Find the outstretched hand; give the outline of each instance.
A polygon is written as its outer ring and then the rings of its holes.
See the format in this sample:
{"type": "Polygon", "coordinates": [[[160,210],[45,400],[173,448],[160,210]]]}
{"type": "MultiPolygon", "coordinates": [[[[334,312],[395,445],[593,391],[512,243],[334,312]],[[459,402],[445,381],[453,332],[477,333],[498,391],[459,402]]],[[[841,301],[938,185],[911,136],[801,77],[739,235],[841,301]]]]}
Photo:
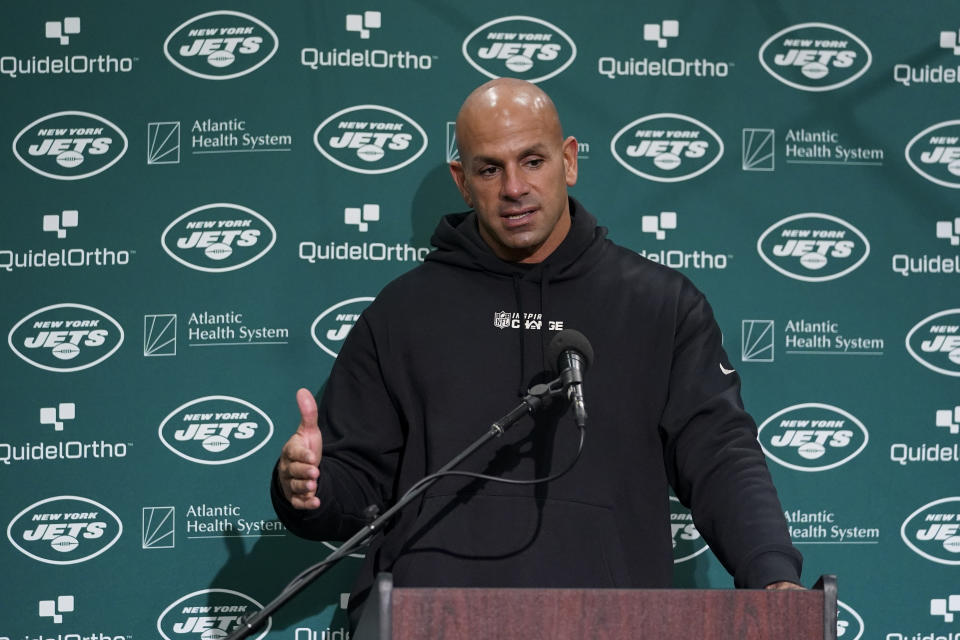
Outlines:
{"type": "Polygon", "coordinates": [[[320,507],[320,500],[316,497],[319,475],[319,465],[322,455],[322,438],[318,425],[318,411],[316,401],[309,390],[302,388],[297,391],[296,397],[301,419],[296,431],[283,447],[278,467],[278,479],[284,496],[293,507],[299,509],[314,509],[320,507]]]}

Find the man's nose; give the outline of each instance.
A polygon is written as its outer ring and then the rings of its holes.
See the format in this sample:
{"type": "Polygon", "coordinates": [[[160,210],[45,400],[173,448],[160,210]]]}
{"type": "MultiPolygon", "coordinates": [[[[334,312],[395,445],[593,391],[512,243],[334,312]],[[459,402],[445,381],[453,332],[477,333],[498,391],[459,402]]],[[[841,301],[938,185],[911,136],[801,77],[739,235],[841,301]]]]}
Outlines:
{"type": "Polygon", "coordinates": [[[518,199],[526,194],[529,190],[529,185],[519,167],[511,166],[504,167],[504,177],[502,185],[502,193],[504,197],[511,199],[518,199]]]}

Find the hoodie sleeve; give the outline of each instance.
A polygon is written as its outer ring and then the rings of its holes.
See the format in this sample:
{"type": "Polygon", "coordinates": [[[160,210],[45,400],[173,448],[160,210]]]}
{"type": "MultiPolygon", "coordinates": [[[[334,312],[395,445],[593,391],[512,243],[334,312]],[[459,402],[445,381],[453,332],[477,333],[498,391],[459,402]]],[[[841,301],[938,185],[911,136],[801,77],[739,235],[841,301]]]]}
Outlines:
{"type": "Polygon", "coordinates": [[[319,425],[324,441],[317,495],[322,505],[314,510],[296,510],[286,501],[279,486],[275,466],[271,484],[271,498],[278,517],[289,530],[301,537],[317,540],[345,540],[367,523],[366,508],[372,504],[381,508],[389,501],[393,491],[395,472],[403,442],[403,430],[401,421],[385,385],[372,333],[366,317],[362,316],[350,332],[338,356],[322,394],[319,405],[319,425]]]}
{"type": "Polygon", "coordinates": [[[661,424],[668,478],[679,500],[691,510],[697,528],[721,563],[733,575],[736,587],[760,588],[777,581],[799,582],[802,558],[791,542],[784,514],[758,441],[756,424],[742,406],[739,374],[733,371],[721,344],[721,335],[708,301],[686,280],[677,309],[677,323],[668,397],[661,424]]]}

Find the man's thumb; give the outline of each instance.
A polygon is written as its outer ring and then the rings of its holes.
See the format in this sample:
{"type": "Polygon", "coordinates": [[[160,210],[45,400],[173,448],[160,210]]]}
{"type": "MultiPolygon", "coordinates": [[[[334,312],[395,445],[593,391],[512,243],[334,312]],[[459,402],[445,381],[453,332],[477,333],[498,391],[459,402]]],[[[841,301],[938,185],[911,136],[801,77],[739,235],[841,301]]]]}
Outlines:
{"type": "Polygon", "coordinates": [[[318,421],[318,408],[313,394],[305,388],[302,388],[297,391],[296,397],[301,419],[297,432],[303,435],[319,434],[318,421]]]}

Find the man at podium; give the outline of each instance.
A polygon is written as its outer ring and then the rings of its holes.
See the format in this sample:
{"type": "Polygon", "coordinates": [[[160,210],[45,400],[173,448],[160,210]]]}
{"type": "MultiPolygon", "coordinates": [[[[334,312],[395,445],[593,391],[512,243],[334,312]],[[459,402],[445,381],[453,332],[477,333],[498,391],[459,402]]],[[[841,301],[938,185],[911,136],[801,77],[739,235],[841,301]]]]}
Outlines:
{"type": "Polygon", "coordinates": [[[739,375],[729,362],[709,303],[685,276],[613,243],[593,215],[567,192],[577,181],[577,141],[564,135],[553,101],[537,86],[515,79],[498,79],[478,87],[465,100],[455,123],[460,159],[450,164],[451,175],[471,211],[443,216],[431,241],[436,248],[423,264],[389,283],[362,315],[343,345],[318,404],[304,388],[297,395],[302,422],[284,447],[272,478],[272,499],[279,518],[295,534],[315,540],[345,540],[368,522],[371,504],[384,511],[417,481],[454,457],[532,386],[556,376],[546,348],[558,330],[573,328],[588,337],[595,355],[581,385],[590,416],[582,442],[569,401],[561,400],[526,417],[461,465],[460,469],[510,481],[457,476],[443,478],[401,512],[371,543],[353,595],[352,607],[364,599],[377,572],[392,571],[395,586],[639,588],[671,587],[673,565],[669,491],[691,509],[697,529],[740,588],[785,588],[798,584],[802,559],[793,544],[756,435],[756,425],[741,404],[739,375]]]}

